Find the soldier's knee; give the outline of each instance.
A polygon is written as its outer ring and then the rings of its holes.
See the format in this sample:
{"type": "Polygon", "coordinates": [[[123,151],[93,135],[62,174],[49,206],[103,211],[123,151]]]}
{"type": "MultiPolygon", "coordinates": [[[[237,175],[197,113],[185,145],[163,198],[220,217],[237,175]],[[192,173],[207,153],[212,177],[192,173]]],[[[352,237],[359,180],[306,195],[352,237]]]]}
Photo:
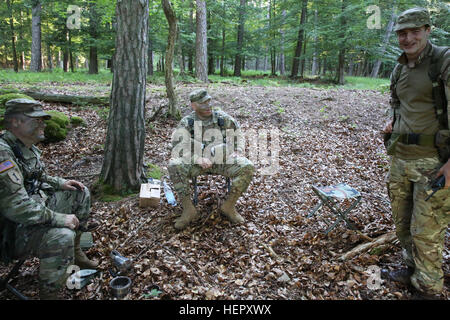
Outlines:
{"type": "Polygon", "coordinates": [[[75,235],[75,231],[72,230],[68,228],[51,228],[47,233],[44,239],[42,239],[46,242],[47,246],[64,247],[73,247],[74,243],[75,235]]]}
{"type": "Polygon", "coordinates": [[[253,175],[255,171],[255,167],[251,161],[245,158],[244,157],[245,161],[241,164],[241,172],[242,172],[248,175],[253,175]]]}
{"type": "Polygon", "coordinates": [[[180,160],[178,159],[172,159],[169,161],[168,168],[169,173],[173,173],[177,171],[178,171],[182,164],[180,160]]]}

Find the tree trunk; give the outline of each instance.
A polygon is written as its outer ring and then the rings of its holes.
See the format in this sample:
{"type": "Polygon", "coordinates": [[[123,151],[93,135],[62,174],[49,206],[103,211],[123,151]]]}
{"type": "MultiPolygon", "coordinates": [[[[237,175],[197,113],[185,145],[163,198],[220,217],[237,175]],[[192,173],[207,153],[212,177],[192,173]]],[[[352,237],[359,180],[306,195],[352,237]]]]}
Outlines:
{"type": "Polygon", "coordinates": [[[169,0],[162,0],[162,4],[165,15],[169,25],[168,45],[166,50],[165,73],[165,82],[167,94],[169,101],[169,116],[176,118],[180,117],[180,112],[177,106],[177,98],[176,94],[174,90],[173,81],[173,60],[175,48],[175,42],[177,34],[177,22],[175,13],[169,0]]]}
{"type": "MultiPolygon", "coordinates": [[[[194,54],[194,44],[190,43],[188,49],[188,67],[189,73],[194,74],[193,58],[194,54]]],[[[190,0],[190,6],[189,25],[189,29],[191,34],[194,33],[194,22],[193,18],[194,14],[194,0],[190,0]]]]}
{"type": "Polygon", "coordinates": [[[88,73],[91,74],[98,74],[98,62],[97,47],[95,46],[90,46],[89,49],[89,69],[88,73]]]}
{"type": "Polygon", "coordinates": [[[392,12],[391,17],[388,24],[386,28],[386,32],[384,38],[382,46],[379,52],[378,53],[378,57],[379,57],[376,61],[372,70],[370,77],[375,78],[379,75],[378,74],[382,61],[381,58],[384,54],[386,50],[386,48],[389,43],[390,36],[392,32],[395,20],[395,14],[397,7],[396,1],[394,1],[394,3],[392,7],[392,12]]]}
{"type": "Polygon", "coordinates": [[[337,82],[340,86],[341,85],[345,84],[345,76],[344,72],[345,68],[345,48],[341,48],[339,51],[338,62],[338,77],[337,82]]]}
{"type": "Polygon", "coordinates": [[[237,52],[235,56],[234,75],[235,76],[241,76],[242,64],[242,52],[244,37],[244,31],[245,17],[244,19],[245,12],[246,0],[240,0],[239,15],[239,22],[237,34],[237,52]]]}
{"type": "Polygon", "coordinates": [[[271,75],[274,76],[276,75],[276,49],[273,42],[275,41],[275,32],[272,31],[273,25],[273,21],[275,18],[275,0],[271,0],[270,2],[269,0],[269,28],[271,35],[270,53],[271,67],[271,75]]]}
{"type": "Polygon", "coordinates": [[[68,47],[69,55],[69,62],[70,68],[72,73],[76,71],[75,70],[73,58],[72,43],[71,37],[71,33],[72,32],[68,31],[68,41],[69,49],[68,47]]]}
{"type": "Polygon", "coordinates": [[[147,73],[149,76],[153,76],[154,72],[153,61],[153,45],[151,37],[149,35],[148,42],[148,69],[147,73]]]}
{"type": "MultiPolygon", "coordinates": [[[[100,17],[97,11],[96,4],[91,2],[89,5],[89,29],[90,41],[95,42],[98,37],[98,29],[100,17]]],[[[89,69],[88,74],[98,74],[98,61],[97,46],[94,42],[89,45],[89,69]]]]}
{"type": "Polygon", "coordinates": [[[318,46],[317,42],[318,42],[317,34],[318,22],[317,24],[318,18],[318,12],[316,9],[314,12],[314,39],[313,37],[314,45],[313,60],[312,65],[312,69],[311,73],[313,76],[319,73],[318,58],[318,46]]]}
{"type": "Polygon", "coordinates": [[[42,70],[41,59],[41,12],[42,10],[40,1],[34,1],[32,8],[32,38],[31,55],[31,59],[30,70],[37,72],[42,70]]]}
{"type": "Polygon", "coordinates": [[[224,75],[225,69],[224,71],[225,55],[225,43],[226,35],[225,26],[223,26],[222,31],[222,45],[221,50],[220,67],[220,76],[222,76],[222,78],[225,74],[224,75]]]}
{"type": "Polygon", "coordinates": [[[13,61],[14,71],[17,72],[19,67],[18,64],[17,54],[16,45],[16,38],[14,29],[13,16],[12,4],[10,0],[7,0],[7,5],[9,13],[9,18],[11,34],[12,47],[13,55],[13,61]]]}
{"type": "MultiPolygon", "coordinates": [[[[215,73],[214,58],[213,52],[214,44],[215,42],[213,38],[209,37],[207,39],[208,56],[207,61],[208,59],[208,75],[213,74],[215,73]]],[[[207,34],[209,34],[211,29],[212,24],[211,21],[211,15],[209,11],[207,13],[207,34]]]]}
{"type": "Polygon", "coordinates": [[[114,67],[107,132],[105,146],[105,155],[100,178],[104,183],[113,187],[114,191],[122,194],[139,190],[141,182],[145,181],[145,173],[143,165],[145,134],[145,105],[147,61],[147,46],[149,7],[148,0],[122,0],[117,2],[116,11],[117,23],[114,61],[114,67]]]}
{"type": "Polygon", "coordinates": [[[53,66],[52,55],[51,47],[50,43],[47,43],[47,59],[48,67],[49,71],[52,71],[53,70],[53,66]]]}
{"type": "Polygon", "coordinates": [[[196,33],[196,49],[195,70],[196,78],[203,82],[208,82],[207,67],[207,32],[206,9],[206,4],[205,0],[196,0],[196,27],[197,25],[196,33]]]}
{"type": "Polygon", "coordinates": [[[31,97],[34,99],[42,101],[64,103],[86,105],[84,104],[103,105],[109,105],[108,97],[96,96],[80,96],[64,94],[59,94],[43,92],[39,92],[30,90],[25,90],[20,92],[31,97]]]}
{"type": "Polygon", "coordinates": [[[63,70],[64,72],[68,72],[69,58],[69,50],[67,46],[67,44],[65,48],[64,47],[63,58],[63,70]]]}
{"type": "Polygon", "coordinates": [[[303,50],[303,57],[301,59],[301,69],[300,74],[302,79],[304,77],[304,73],[306,60],[306,54],[307,42],[307,38],[304,39],[303,50]]]}
{"type": "Polygon", "coordinates": [[[307,10],[307,4],[308,0],[303,0],[302,5],[302,9],[300,21],[300,25],[297,39],[297,43],[293,60],[291,75],[291,77],[295,77],[298,75],[300,64],[300,59],[302,51],[303,42],[304,34],[304,25],[306,20],[307,10]]]}
{"type": "Polygon", "coordinates": [[[345,84],[345,76],[344,72],[345,64],[346,41],[345,37],[346,21],[344,16],[344,12],[346,8],[347,4],[346,5],[346,0],[340,0],[342,1],[341,8],[342,15],[340,25],[340,37],[341,41],[339,46],[338,65],[337,75],[338,77],[337,82],[340,86],[341,85],[345,84]]]}
{"type": "MultiPolygon", "coordinates": [[[[285,39],[285,30],[283,29],[280,30],[281,43],[280,47],[280,51],[279,62],[280,60],[279,67],[280,75],[284,75],[285,73],[285,55],[284,51],[285,51],[284,45],[285,39]]],[[[286,10],[283,10],[282,14],[283,18],[283,22],[286,18],[286,10]]]]}

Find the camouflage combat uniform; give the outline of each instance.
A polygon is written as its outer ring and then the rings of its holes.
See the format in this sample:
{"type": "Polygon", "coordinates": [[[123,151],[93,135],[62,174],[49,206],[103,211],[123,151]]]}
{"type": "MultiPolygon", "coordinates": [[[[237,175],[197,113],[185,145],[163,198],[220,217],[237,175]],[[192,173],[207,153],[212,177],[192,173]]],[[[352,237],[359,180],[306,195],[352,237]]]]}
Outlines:
{"type": "Polygon", "coordinates": [[[169,163],[168,170],[175,189],[180,197],[190,197],[191,193],[190,183],[189,179],[198,175],[215,174],[231,178],[231,189],[230,193],[237,192],[242,193],[246,191],[252,179],[254,171],[254,167],[251,161],[242,156],[231,158],[227,156],[234,151],[239,151],[243,154],[243,148],[239,146],[239,142],[228,140],[228,149],[226,137],[233,133],[237,133],[237,140],[241,139],[238,134],[240,127],[236,120],[224,112],[219,109],[213,109],[212,117],[207,120],[202,120],[198,118],[197,114],[193,112],[181,120],[179,125],[172,136],[172,157],[169,163]],[[199,157],[203,157],[211,159],[213,163],[212,167],[208,169],[204,169],[199,165],[195,163],[199,157]],[[174,154],[177,147],[182,145],[186,146],[191,152],[186,158],[185,154],[174,154]],[[210,132],[217,134],[215,139],[210,139],[210,132]]]}
{"type": "MultiPolygon", "coordinates": [[[[410,278],[412,285],[421,291],[433,294],[438,294],[443,290],[444,276],[442,268],[444,240],[445,234],[450,219],[450,189],[440,190],[426,202],[430,187],[430,183],[436,176],[437,172],[443,164],[439,158],[438,151],[434,144],[434,137],[439,129],[439,125],[433,100],[432,91],[432,83],[428,74],[432,52],[436,48],[429,42],[412,68],[408,66],[406,57],[404,52],[398,60],[400,64],[399,76],[395,91],[398,101],[392,104],[395,120],[392,133],[398,140],[390,153],[392,155],[388,180],[388,190],[391,201],[393,218],[396,228],[396,233],[403,249],[404,262],[415,271],[410,278]],[[412,134],[418,134],[416,141],[406,141],[406,135],[411,139],[412,134]]],[[[442,80],[448,87],[449,79],[450,50],[446,52],[441,70],[442,80]]]]}
{"type": "Polygon", "coordinates": [[[4,262],[8,262],[12,259],[25,258],[33,255],[40,259],[39,277],[41,286],[51,291],[62,286],[66,275],[67,266],[74,264],[74,242],[75,232],[64,226],[66,214],[75,214],[80,222],[80,226],[86,226],[90,208],[90,195],[87,187],[82,191],[62,191],[61,186],[65,183],[64,179],[50,176],[46,174],[43,164],[40,160],[41,151],[35,145],[29,149],[10,132],[6,131],[0,138],[0,209],[1,257],[4,262]],[[23,156],[17,156],[20,152],[23,156]]]}

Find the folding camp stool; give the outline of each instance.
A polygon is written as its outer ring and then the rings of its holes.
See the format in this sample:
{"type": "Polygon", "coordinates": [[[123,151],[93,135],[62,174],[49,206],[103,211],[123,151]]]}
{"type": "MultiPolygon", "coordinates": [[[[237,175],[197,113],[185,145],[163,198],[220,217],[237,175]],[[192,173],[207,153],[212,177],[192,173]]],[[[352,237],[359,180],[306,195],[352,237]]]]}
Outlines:
{"type": "Polygon", "coordinates": [[[332,212],[337,215],[337,219],[333,225],[324,233],[327,234],[338,225],[341,221],[345,221],[346,224],[349,229],[356,229],[352,223],[348,220],[347,216],[349,212],[357,206],[361,199],[361,194],[356,190],[350,186],[343,183],[332,186],[327,186],[321,187],[313,186],[313,191],[317,194],[319,198],[319,202],[306,217],[310,218],[324,205],[331,209],[332,212]],[[351,201],[347,208],[340,208],[340,202],[345,199],[349,199],[351,201]]]}
{"type": "MultiPolygon", "coordinates": [[[[198,203],[198,189],[197,180],[197,176],[192,178],[194,190],[194,200],[193,198],[194,205],[197,205],[198,203]]],[[[227,177],[226,180],[227,194],[231,193],[230,192],[231,186],[231,181],[229,177],[227,177]]]]}
{"type": "Polygon", "coordinates": [[[7,289],[11,292],[17,297],[22,300],[29,300],[29,298],[25,296],[21,293],[15,288],[14,288],[12,283],[13,283],[18,274],[20,268],[25,261],[26,260],[19,260],[13,267],[6,277],[0,279],[0,292],[7,289]]]}

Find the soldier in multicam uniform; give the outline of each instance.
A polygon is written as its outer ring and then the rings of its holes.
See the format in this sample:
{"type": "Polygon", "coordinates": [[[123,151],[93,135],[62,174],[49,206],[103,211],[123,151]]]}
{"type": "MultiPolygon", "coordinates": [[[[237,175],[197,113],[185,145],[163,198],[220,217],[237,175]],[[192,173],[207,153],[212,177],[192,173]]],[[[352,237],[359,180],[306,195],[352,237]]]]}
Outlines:
{"type": "Polygon", "coordinates": [[[34,144],[44,139],[45,120],[52,117],[43,111],[39,102],[27,99],[15,99],[7,102],[4,120],[6,132],[0,136],[0,252],[2,261],[8,262],[14,259],[22,259],[33,255],[40,259],[39,282],[41,299],[57,299],[68,275],[67,268],[75,263],[81,268],[95,268],[99,262],[89,260],[80,247],[81,229],[87,228],[87,221],[90,211],[90,192],[81,182],[48,176],[40,159],[41,152],[34,144]]]}
{"type": "Polygon", "coordinates": [[[437,47],[428,40],[431,24],[429,13],[424,8],[414,8],[402,12],[398,17],[395,27],[400,47],[403,51],[391,76],[391,101],[393,120],[389,120],[384,129],[388,154],[392,155],[388,183],[388,189],[392,207],[392,212],[398,238],[403,249],[403,258],[408,268],[391,271],[385,269],[381,272],[384,278],[412,285],[415,289],[415,297],[437,299],[443,289],[444,277],[442,268],[444,240],[450,216],[450,175],[448,113],[450,52],[447,47],[437,47]],[[445,187],[427,201],[431,181],[442,175],[446,178],[445,187]]]}
{"type": "Polygon", "coordinates": [[[220,208],[221,213],[225,215],[233,224],[238,224],[244,221],[243,217],[236,211],[235,206],[238,199],[247,189],[252,179],[254,172],[254,166],[248,159],[243,156],[242,138],[239,125],[235,119],[219,109],[211,108],[210,103],[211,97],[205,89],[199,89],[190,93],[189,97],[193,111],[190,115],[183,118],[172,136],[172,157],[169,163],[168,170],[176,192],[181,199],[183,210],[181,217],[176,219],[175,228],[181,230],[200,217],[191,200],[190,178],[205,174],[216,174],[231,178],[231,189],[227,199],[220,208]],[[239,140],[236,144],[235,137],[239,140]],[[181,149],[183,155],[179,154],[181,149]]]}

